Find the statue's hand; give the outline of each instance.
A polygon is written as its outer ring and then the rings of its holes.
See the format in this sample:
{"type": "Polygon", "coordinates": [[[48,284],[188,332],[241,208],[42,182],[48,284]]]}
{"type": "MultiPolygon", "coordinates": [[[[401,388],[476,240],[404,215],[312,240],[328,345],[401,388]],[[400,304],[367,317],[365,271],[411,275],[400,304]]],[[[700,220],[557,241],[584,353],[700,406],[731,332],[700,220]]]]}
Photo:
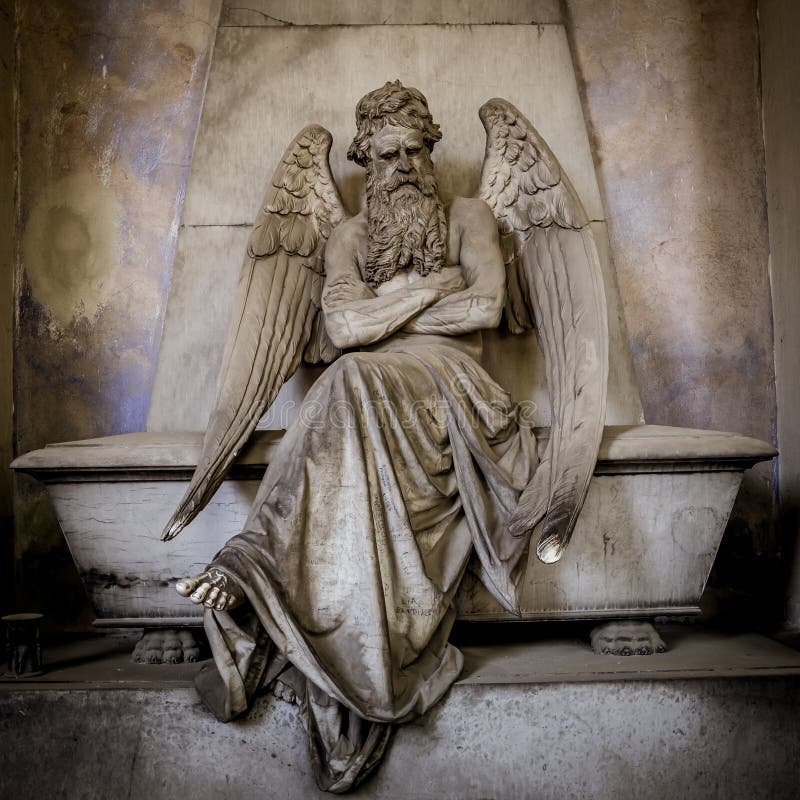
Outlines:
{"type": "Polygon", "coordinates": [[[439,299],[460,291],[464,290],[466,286],[461,268],[458,266],[443,267],[439,272],[432,272],[425,276],[421,277],[411,285],[416,287],[425,288],[431,288],[436,291],[439,299]]]}
{"type": "Polygon", "coordinates": [[[325,288],[325,295],[324,300],[330,306],[336,306],[347,302],[372,299],[376,296],[374,291],[371,290],[367,284],[360,280],[354,280],[350,275],[339,278],[328,283],[325,288]]]}

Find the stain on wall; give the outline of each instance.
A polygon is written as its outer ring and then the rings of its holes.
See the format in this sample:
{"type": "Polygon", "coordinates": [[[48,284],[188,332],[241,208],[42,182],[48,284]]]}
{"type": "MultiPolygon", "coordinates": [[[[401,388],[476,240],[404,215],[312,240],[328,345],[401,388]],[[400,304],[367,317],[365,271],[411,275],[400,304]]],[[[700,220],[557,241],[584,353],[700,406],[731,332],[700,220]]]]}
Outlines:
{"type": "MultiPolygon", "coordinates": [[[[19,454],[54,442],[144,429],[159,347],[179,220],[219,12],[220,0],[157,0],[153,2],[61,0],[45,3],[23,0],[18,4],[20,180],[15,351],[15,448],[19,454]]],[[[40,488],[22,480],[18,489],[16,515],[19,602],[59,613],[71,563],[56,526],[45,511],[40,488]]]]}
{"type": "MultiPolygon", "coordinates": [[[[568,24],[576,67],[583,82],[584,107],[609,225],[611,244],[646,420],[652,423],[736,431],[774,442],[776,413],[769,272],[756,3],[749,0],[567,0],[568,24]]],[[[773,614],[783,570],[774,524],[774,464],[761,465],[747,474],[716,565],[712,583],[743,600],[736,614],[767,604],[773,614]],[[764,603],[751,604],[750,593],[764,603]]]]}
{"type": "Polygon", "coordinates": [[[17,446],[22,452],[61,439],[140,430],[144,427],[163,320],[166,291],[214,31],[215,2],[85,2],[21,3],[19,20],[21,93],[20,120],[21,220],[16,392],[18,401],[17,446]]]}

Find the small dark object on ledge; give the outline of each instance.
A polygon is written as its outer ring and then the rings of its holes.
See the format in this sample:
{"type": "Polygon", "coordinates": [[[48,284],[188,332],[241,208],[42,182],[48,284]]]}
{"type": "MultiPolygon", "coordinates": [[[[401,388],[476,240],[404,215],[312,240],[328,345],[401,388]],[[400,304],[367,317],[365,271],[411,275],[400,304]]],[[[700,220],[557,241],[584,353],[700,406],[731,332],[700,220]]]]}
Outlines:
{"type": "Polygon", "coordinates": [[[37,613],[20,613],[7,615],[1,618],[6,626],[6,639],[7,671],[3,677],[22,678],[37,676],[43,674],[40,634],[40,624],[44,614],[37,613]]]}

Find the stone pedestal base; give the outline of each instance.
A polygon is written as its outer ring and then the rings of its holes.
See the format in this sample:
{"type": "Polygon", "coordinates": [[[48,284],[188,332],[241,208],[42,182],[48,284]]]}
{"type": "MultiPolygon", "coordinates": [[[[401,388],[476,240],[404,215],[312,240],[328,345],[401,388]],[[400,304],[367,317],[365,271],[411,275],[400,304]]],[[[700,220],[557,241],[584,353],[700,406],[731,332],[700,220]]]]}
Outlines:
{"type": "MultiPolygon", "coordinates": [[[[464,678],[426,717],[401,727],[375,777],[351,796],[358,798],[464,800],[590,797],[596,800],[660,800],[796,798],[800,775],[800,654],[757,636],[714,637],[667,631],[668,652],[647,657],[596,656],[585,643],[569,641],[466,648],[464,678]]],[[[297,707],[266,693],[243,721],[219,724],[200,703],[190,681],[196,666],[139,667],[120,654],[89,670],[70,659],[48,671],[48,683],[0,683],[0,797],[129,797],[162,800],[185,797],[197,800],[284,798],[288,800],[329,797],[317,791],[309,766],[306,738],[297,707]]]]}

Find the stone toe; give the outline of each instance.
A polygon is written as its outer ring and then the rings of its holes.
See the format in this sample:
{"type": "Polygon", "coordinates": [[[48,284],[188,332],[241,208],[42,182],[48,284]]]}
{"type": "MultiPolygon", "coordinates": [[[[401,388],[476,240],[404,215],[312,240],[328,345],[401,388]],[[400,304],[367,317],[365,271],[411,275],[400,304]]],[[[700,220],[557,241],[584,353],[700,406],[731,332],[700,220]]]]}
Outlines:
{"type": "Polygon", "coordinates": [[[190,599],[197,604],[201,604],[204,600],[207,594],[211,587],[210,583],[204,582],[190,595],[190,599]]]}
{"type": "Polygon", "coordinates": [[[177,592],[183,597],[187,597],[194,591],[200,581],[195,578],[191,578],[187,577],[177,582],[175,587],[177,592]]]}
{"type": "Polygon", "coordinates": [[[206,607],[211,608],[214,606],[220,593],[220,589],[216,587],[212,587],[206,596],[203,602],[206,607]]]}

